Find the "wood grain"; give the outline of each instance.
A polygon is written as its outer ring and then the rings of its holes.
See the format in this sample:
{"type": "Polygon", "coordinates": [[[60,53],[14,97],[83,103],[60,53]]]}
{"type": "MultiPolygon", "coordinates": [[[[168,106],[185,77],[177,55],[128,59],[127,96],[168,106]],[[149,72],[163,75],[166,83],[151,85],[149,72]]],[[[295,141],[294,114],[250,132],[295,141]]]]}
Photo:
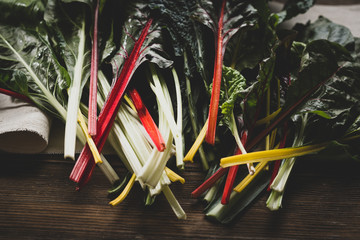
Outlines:
{"type": "MultiPolygon", "coordinates": [[[[188,215],[188,219],[184,221],[177,220],[164,197],[159,196],[153,206],[145,207],[143,203],[144,194],[137,184],[128,197],[120,206],[114,207],[108,206],[107,190],[110,186],[98,168],[95,170],[93,178],[87,186],[79,192],[75,191],[75,185],[67,179],[74,162],[61,160],[61,156],[27,155],[18,156],[1,154],[2,167],[0,173],[0,239],[7,239],[360,239],[360,231],[358,227],[360,221],[360,186],[359,163],[352,161],[313,161],[305,160],[297,162],[287,188],[283,208],[275,213],[270,211],[264,206],[268,193],[264,192],[242,213],[229,226],[208,221],[203,214],[203,204],[197,200],[190,198],[190,193],[205,177],[198,164],[188,164],[183,175],[187,182],[183,185],[176,183],[172,185],[174,193],[188,215]]],[[[119,174],[125,170],[114,156],[112,160],[119,174]]]]}

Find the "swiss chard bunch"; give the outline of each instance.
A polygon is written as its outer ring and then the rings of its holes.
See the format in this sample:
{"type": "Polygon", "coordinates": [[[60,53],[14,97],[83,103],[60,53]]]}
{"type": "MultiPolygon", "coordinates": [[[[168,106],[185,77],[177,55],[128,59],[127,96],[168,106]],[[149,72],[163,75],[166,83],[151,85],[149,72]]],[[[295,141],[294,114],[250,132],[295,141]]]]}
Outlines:
{"type": "Polygon", "coordinates": [[[237,40],[229,45],[233,47],[224,58],[231,67],[223,67],[222,91],[219,99],[225,98],[221,107],[220,123],[219,128],[229,129],[236,141],[225,134],[219,136],[219,145],[226,142],[225,150],[231,140],[235,146],[223,154],[234,156],[222,157],[219,168],[215,168],[204,183],[192,193],[193,197],[203,196],[208,203],[205,213],[208,217],[224,223],[230,221],[256,197],[267,186],[272,192],[267,204],[272,211],[280,207],[285,184],[294,163],[295,157],[315,153],[323,153],[334,145],[342,147],[349,154],[351,147],[358,137],[356,128],[359,114],[357,77],[359,72],[355,49],[356,41],[346,29],[321,18],[313,24],[306,26],[297,26],[295,30],[287,31],[276,28],[288,13],[291,2],[286,7],[284,11],[278,14],[272,14],[256,1],[252,4],[259,11],[261,17],[257,22],[258,29],[249,30],[233,37],[237,40]],[[259,44],[261,39],[267,43],[265,50],[260,53],[257,49],[265,49],[260,43],[258,48],[246,48],[241,45],[252,39],[259,44]],[[228,102],[233,102],[231,89],[238,89],[237,98],[231,108],[233,116],[229,115],[228,102]],[[248,172],[239,169],[239,164],[248,164],[248,172]],[[274,165],[272,161],[285,159],[282,165],[279,160],[274,165]],[[243,79],[240,88],[238,79],[243,79]],[[229,71],[233,74],[228,81],[229,71]],[[325,134],[318,134],[319,130],[325,134]],[[272,175],[269,169],[273,169],[272,175]]]}

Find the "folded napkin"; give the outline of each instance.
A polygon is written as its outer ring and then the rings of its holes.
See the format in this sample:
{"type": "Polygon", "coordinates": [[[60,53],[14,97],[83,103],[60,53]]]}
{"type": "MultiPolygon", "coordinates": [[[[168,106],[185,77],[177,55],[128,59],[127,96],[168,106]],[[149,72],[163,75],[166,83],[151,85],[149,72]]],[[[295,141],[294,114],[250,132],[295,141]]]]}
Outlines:
{"type": "Polygon", "coordinates": [[[13,153],[37,153],[42,151],[48,146],[51,121],[48,116],[37,108],[23,101],[1,94],[0,95],[0,150],[3,151],[13,153]]]}

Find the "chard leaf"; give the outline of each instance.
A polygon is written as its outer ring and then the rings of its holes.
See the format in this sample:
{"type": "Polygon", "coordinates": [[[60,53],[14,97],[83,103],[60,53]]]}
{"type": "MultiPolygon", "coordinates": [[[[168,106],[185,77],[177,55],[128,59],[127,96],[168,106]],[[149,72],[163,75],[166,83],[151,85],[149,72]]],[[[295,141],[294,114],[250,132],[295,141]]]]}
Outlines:
{"type": "Polygon", "coordinates": [[[356,38],[354,39],[355,45],[354,50],[352,54],[353,58],[354,58],[355,62],[360,63],[360,38],[356,38]]]}
{"type": "Polygon", "coordinates": [[[80,39],[88,32],[90,26],[82,26],[89,20],[90,12],[88,5],[82,4],[77,4],[78,1],[69,1],[75,3],[69,3],[65,4],[60,1],[53,0],[49,0],[47,4],[44,18],[48,27],[47,31],[52,35],[51,42],[52,45],[60,56],[63,62],[72,79],[74,78],[76,61],[77,62],[80,56],[83,58],[82,69],[81,86],[83,87],[89,77],[90,61],[90,51],[91,47],[90,40],[85,36],[85,44],[83,48],[79,48],[80,39]],[[79,54],[79,50],[83,52],[83,54],[79,54]]]}
{"type": "Polygon", "coordinates": [[[252,84],[247,90],[246,100],[244,106],[244,113],[245,121],[249,128],[251,128],[255,122],[261,118],[260,111],[263,107],[265,103],[265,99],[264,97],[267,90],[268,89],[273,78],[275,66],[276,57],[273,51],[270,56],[262,60],[259,65],[259,69],[258,74],[256,78],[256,82],[252,83],[252,84]]]}
{"type": "Polygon", "coordinates": [[[72,1],[66,2],[49,0],[44,18],[48,27],[48,31],[51,31],[53,36],[52,43],[60,54],[68,72],[71,77],[71,81],[68,93],[67,114],[65,128],[64,157],[75,158],[76,132],[78,111],[83,88],[90,75],[91,57],[91,43],[88,36],[89,28],[88,24],[91,14],[88,1],[72,1]]]}
{"type": "Polygon", "coordinates": [[[316,40],[309,43],[306,47],[302,58],[299,72],[297,76],[293,76],[290,87],[289,86],[286,99],[282,110],[270,125],[247,144],[249,149],[253,147],[281,122],[285,119],[288,118],[303,106],[312,95],[324,85],[328,84],[330,79],[334,77],[337,72],[341,69],[346,61],[351,60],[350,54],[346,49],[339,45],[325,40],[316,40]]]}
{"type": "Polygon", "coordinates": [[[240,72],[236,70],[229,67],[223,66],[222,81],[222,87],[220,95],[220,103],[219,103],[221,110],[222,115],[221,122],[227,126],[231,126],[231,121],[232,115],[234,111],[235,104],[240,102],[239,100],[243,99],[245,95],[246,79],[242,76],[240,72]]]}
{"type": "MultiPolygon", "coordinates": [[[[244,29],[254,27],[256,27],[259,16],[257,10],[251,5],[251,1],[226,1],[225,9],[224,14],[224,22],[222,31],[221,35],[223,36],[223,51],[225,51],[226,45],[232,36],[237,33],[240,29],[244,29]]],[[[218,28],[217,23],[219,17],[217,9],[219,9],[218,2],[214,3],[209,0],[204,0],[199,2],[197,7],[193,14],[194,18],[212,30],[215,34],[218,28]]]]}
{"type": "Polygon", "coordinates": [[[282,11],[277,14],[279,18],[279,23],[284,22],[282,21],[288,20],[300,14],[302,14],[304,13],[315,4],[315,0],[288,0],[285,4],[282,11]]]}
{"type": "Polygon", "coordinates": [[[315,22],[302,27],[302,30],[299,24],[297,27],[294,27],[300,31],[298,38],[299,41],[307,43],[316,40],[323,39],[331,41],[339,44],[349,50],[354,48],[354,38],[351,32],[347,27],[334,23],[328,19],[322,16],[320,16],[315,22]]]}
{"type": "Polygon", "coordinates": [[[4,23],[14,25],[25,24],[27,25],[32,24],[36,24],[42,20],[45,8],[46,0],[35,0],[31,1],[25,0],[0,0],[0,10],[1,14],[0,17],[0,21],[3,25],[4,23]]]}
{"type": "Polygon", "coordinates": [[[212,47],[213,41],[207,41],[206,33],[199,22],[192,17],[193,12],[197,6],[197,0],[192,0],[188,1],[184,0],[151,0],[149,6],[153,10],[153,15],[158,17],[161,25],[169,32],[175,56],[187,55],[185,62],[185,73],[191,78],[197,71],[205,82],[207,81],[211,71],[210,61],[213,57],[211,53],[205,50],[209,47],[212,47]]]}
{"type": "Polygon", "coordinates": [[[316,91],[321,86],[327,83],[327,81],[337,73],[344,61],[350,60],[349,54],[344,48],[337,44],[324,40],[317,40],[308,44],[305,49],[301,61],[300,70],[297,77],[292,78],[292,83],[288,90],[286,102],[286,107],[289,107],[299,101],[307,93],[316,91]]]}
{"type": "Polygon", "coordinates": [[[316,141],[332,139],[338,138],[346,134],[353,126],[357,121],[360,114],[360,105],[358,100],[360,99],[360,66],[348,63],[341,68],[334,76],[330,78],[327,84],[322,85],[316,93],[306,103],[298,112],[312,111],[313,113],[322,112],[326,115],[325,119],[323,116],[315,115],[310,118],[307,125],[308,132],[307,137],[316,141]],[[320,132],[323,134],[315,134],[315,132],[320,132]],[[327,129],[331,129],[331,131],[327,131],[327,129]]]}
{"type": "Polygon", "coordinates": [[[241,71],[246,68],[254,69],[261,61],[269,56],[272,48],[276,44],[277,38],[275,30],[275,25],[272,25],[270,20],[272,16],[268,7],[265,0],[258,0],[252,1],[253,7],[257,10],[259,14],[259,18],[256,27],[250,28],[245,31],[241,31],[236,34],[229,42],[227,46],[226,51],[224,58],[224,64],[231,66],[236,69],[241,71]]]}
{"type": "Polygon", "coordinates": [[[0,25],[0,82],[2,86],[30,97],[39,107],[53,113],[63,119],[66,115],[64,107],[66,103],[65,90],[70,85],[70,79],[68,73],[59,63],[49,43],[49,37],[44,32],[40,25],[37,32],[32,30],[4,25],[0,25]]]}
{"type": "MultiPolygon", "coordinates": [[[[128,11],[128,17],[127,19],[122,27],[121,47],[112,59],[111,62],[113,70],[113,73],[115,73],[115,78],[120,73],[124,63],[126,59],[130,54],[134,46],[136,40],[139,36],[143,28],[145,23],[150,19],[149,12],[147,5],[140,2],[129,6],[128,11]]],[[[160,26],[155,22],[153,22],[149,30],[149,32],[141,50],[140,58],[136,60],[135,65],[135,70],[142,62],[147,61],[157,64],[161,68],[166,68],[172,65],[173,61],[169,59],[169,58],[163,49],[161,31],[160,26]]]]}

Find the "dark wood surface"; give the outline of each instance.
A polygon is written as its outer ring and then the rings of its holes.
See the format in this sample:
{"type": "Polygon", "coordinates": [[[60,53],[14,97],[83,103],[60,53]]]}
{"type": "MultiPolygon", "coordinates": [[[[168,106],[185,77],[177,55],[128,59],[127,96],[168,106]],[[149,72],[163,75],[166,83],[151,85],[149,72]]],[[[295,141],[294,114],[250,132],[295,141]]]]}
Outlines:
{"type": "MultiPolygon", "coordinates": [[[[201,183],[204,176],[197,163],[186,165],[186,170],[183,174],[187,182],[183,185],[176,183],[172,185],[174,193],[189,217],[185,221],[177,220],[164,197],[159,196],[153,206],[145,207],[143,203],[144,194],[137,184],[128,197],[121,205],[114,207],[108,205],[107,191],[109,184],[98,168],[95,172],[89,184],[79,192],[75,191],[75,185],[67,178],[74,164],[69,160],[62,160],[61,156],[41,155],[24,155],[20,156],[1,154],[0,187],[0,239],[7,239],[360,239],[360,163],[352,161],[312,161],[308,160],[298,161],[290,178],[284,200],[283,208],[276,212],[269,211],[264,205],[269,193],[265,192],[229,225],[223,225],[208,221],[203,214],[203,204],[197,200],[190,198],[190,192],[201,183]]],[[[119,173],[123,173],[123,168],[115,157],[110,158],[119,173]]]]}

